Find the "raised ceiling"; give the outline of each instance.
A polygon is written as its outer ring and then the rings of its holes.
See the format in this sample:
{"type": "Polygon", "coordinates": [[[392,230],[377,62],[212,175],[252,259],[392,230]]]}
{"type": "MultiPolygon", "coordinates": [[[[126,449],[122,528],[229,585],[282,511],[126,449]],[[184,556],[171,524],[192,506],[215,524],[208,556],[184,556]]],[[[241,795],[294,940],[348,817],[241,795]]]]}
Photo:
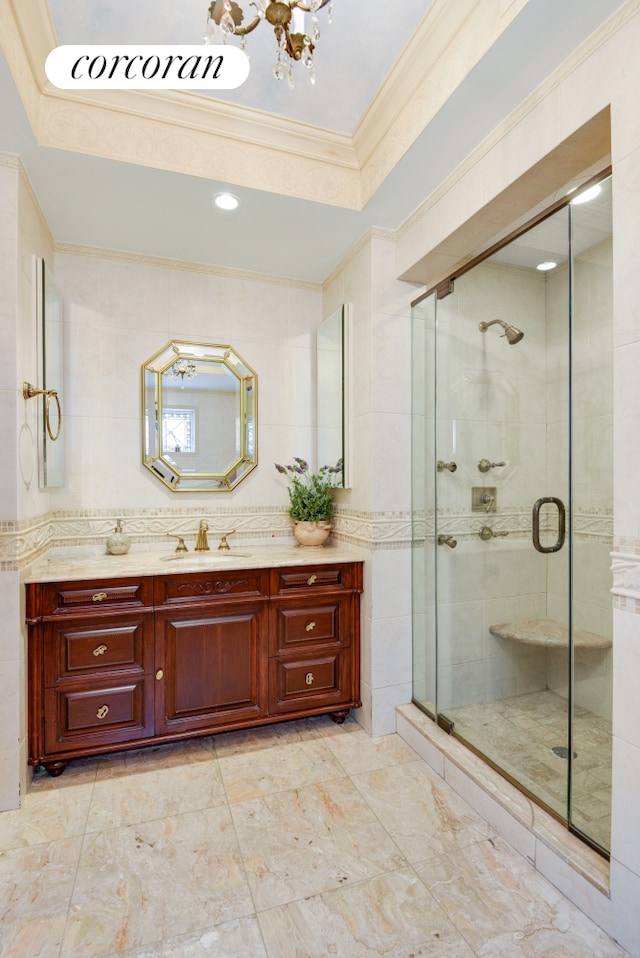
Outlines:
{"type": "Polygon", "coordinates": [[[466,155],[621,4],[622,0],[457,0],[403,0],[402,4],[333,0],[333,25],[320,13],[322,33],[316,52],[317,84],[311,87],[303,67],[294,91],[271,78],[274,40],[265,23],[250,38],[251,76],[243,88],[216,96],[199,93],[66,92],[53,89],[43,73],[48,51],[59,43],[199,42],[205,27],[207,0],[0,0],[0,151],[19,154],[57,244],[98,247],[264,273],[321,283],[364,234],[373,227],[396,229],[466,155]],[[228,186],[242,198],[241,209],[233,216],[212,211],[211,194],[228,186]]]}

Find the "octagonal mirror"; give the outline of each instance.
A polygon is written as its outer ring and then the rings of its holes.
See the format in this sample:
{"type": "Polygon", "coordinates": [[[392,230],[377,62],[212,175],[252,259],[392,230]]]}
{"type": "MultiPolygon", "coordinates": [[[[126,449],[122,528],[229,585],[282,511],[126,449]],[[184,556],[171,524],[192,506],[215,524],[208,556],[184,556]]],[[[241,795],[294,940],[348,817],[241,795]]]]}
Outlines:
{"type": "Polygon", "coordinates": [[[171,341],[144,363],[142,370],[142,462],[160,482],[175,492],[204,492],[231,491],[257,466],[257,374],[230,345],[221,345],[171,341]]]}

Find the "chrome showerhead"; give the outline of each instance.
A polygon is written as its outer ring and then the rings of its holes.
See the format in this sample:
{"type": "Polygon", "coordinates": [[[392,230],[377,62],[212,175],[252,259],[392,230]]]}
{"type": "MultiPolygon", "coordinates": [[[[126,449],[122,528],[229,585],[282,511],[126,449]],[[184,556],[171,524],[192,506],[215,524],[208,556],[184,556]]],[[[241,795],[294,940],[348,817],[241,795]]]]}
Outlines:
{"type": "Polygon", "coordinates": [[[524,336],[524,333],[516,327],[499,319],[495,319],[489,322],[481,322],[479,325],[479,330],[484,333],[491,326],[498,323],[504,330],[504,335],[510,345],[516,344],[522,340],[524,336]]]}

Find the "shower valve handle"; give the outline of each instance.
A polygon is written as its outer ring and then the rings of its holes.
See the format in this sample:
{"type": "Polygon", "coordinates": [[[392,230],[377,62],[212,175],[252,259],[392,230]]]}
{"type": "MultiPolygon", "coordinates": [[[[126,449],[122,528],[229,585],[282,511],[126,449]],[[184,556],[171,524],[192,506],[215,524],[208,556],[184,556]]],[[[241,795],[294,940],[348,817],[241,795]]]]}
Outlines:
{"type": "Polygon", "coordinates": [[[485,512],[488,513],[491,511],[495,511],[495,503],[496,501],[495,496],[490,495],[489,493],[484,493],[480,498],[480,502],[486,505],[485,512]]]}
{"type": "Polygon", "coordinates": [[[442,460],[438,460],[436,466],[438,472],[442,472],[446,469],[452,473],[456,471],[458,465],[453,461],[447,463],[442,460]]]}
{"type": "Polygon", "coordinates": [[[451,536],[445,535],[438,535],[437,540],[438,545],[446,545],[452,549],[457,546],[457,540],[451,536]]]}
{"type": "Polygon", "coordinates": [[[486,473],[491,469],[497,467],[502,467],[506,465],[506,461],[492,462],[490,460],[483,458],[478,463],[478,470],[482,473],[486,473]]]}
{"type": "Polygon", "coordinates": [[[487,526],[483,526],[478,533],[480,538],[485,541],[491,539],[495,537],[506,537],[509,533],[506,531],[500,531],[496,532],[491,528],[487,526]]]}

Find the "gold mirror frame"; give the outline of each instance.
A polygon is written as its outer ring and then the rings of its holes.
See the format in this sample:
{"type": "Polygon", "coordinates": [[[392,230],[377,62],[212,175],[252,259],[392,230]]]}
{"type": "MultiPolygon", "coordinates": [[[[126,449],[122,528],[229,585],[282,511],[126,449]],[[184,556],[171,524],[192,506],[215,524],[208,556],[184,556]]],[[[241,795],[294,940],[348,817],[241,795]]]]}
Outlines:
{"type": "Polygon", "coordinates": [[[142,463],[151,473],[173,492],[228,492],[235,488],[257,465],[257,374],[230,345],[178,341],[172,340],[142,365],[142,463]]]}

